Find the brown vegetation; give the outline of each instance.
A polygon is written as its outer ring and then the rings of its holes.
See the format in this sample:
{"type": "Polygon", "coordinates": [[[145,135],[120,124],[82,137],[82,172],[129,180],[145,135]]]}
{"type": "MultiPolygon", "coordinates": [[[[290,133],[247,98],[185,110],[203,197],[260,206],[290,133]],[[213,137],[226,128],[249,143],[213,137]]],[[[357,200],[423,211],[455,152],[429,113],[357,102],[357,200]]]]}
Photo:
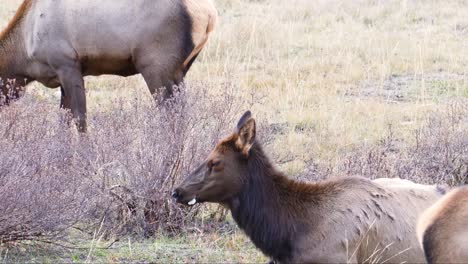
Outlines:
{"type": "MultiPolygon", "coordinates": [[[[160,107],[135,99],[129,102],[115,101],[113,108],[95,112],[90,119],[91,128],[88,135],[81,136],[67,126],[69,115],[53,107],[51,103],[28,96],[0,110],[0,188],[1,212],[0,229],[1,241],[8,241],[60,235],[62,231],[71,226],[90,232],[101,226],[107,236],[126,234],[151,235],[156,229],[179,231],[198,226],[200,207],[190,209],[180,208],[170,201],[169,192],[180,177],[190,171],[227,129],[244,105],[253,104],[238,97],[237,87],[227,84],[213,92],[211,85],[197,84],[188,93],[183,92],[177,95],[170,108],[160,107]]],[[[347,152],[340,153],[339,167],[326,160],[313,159],[305,160],[308,170],[291,176],[305,180],[323,179],[335,174],[348,175],[361,174],[369,178],[398,176],[420,182],[430,182],[458,184],[467,180],[466,168],[468,135],[461,125],[466,115],[459,112],[448,112],[430,114],[425,125],[412,132],[417,141],[407,141],[389,132],[378,145],[355,145],[347,152]]],[[[262,140],[274,159],[285,158],[283,154],[274,150],[274,139],[283,132],[281,126],[261,121],[258,125],[262,140]]],[[[280,168],[289,163],[285,161],[281,161],[280,168]]],[[[455,110],[455,104],[448,108],[455,110]]]]}
{"type": "MultiPolygon", "coordinates": [[[[2,148],[0,155],[0,197],[1,203],[0,237],[3,242],[8,241],[54,236],[68,227],[85,224],[85,229],[90,232],[101,224],[109,234],[150,234],[158,229],[177,230],[185,226],[187,212],[181,213],[181,209],[169,201],[169,191],[180,174],[191,169],[194,162],[218,136],[232,115],[236,101],[227,90],[224,96],[203,99],[204,87],[199,85],[200,92],[189,96],[180,93],[167,107],[158,107],[135,100],[129,109],[122,104],[111,112],[99,112],[92,119],[92,129],[88,135],[79,135],[67,125],[69,114],[52,108],[50,104],[36,102],[29,96],[0,111],[0,144],[2,148]],[[203,141],[195,140],[193,135],[204,133],[203,141]]],[[[196,209],[188,217],[196,215],[196,209]]]]}
{"type": "Polygon", "coordinates": [[[376,144],[362,144],[356,145],[340,153],[339,167],[338,171],[342,171],[349,175],[363,175],[371,178],[380,177],[400,177],[424,183],[446,183],[450,185],[468,184],[468,133],[466,125],[468,121],[468,110],[466,99],[447,101],[444,111],[434,111],[425,117],[424,125],[412,131],[406,139],[395,133],[391,125],[387,127],[386,135],[376,144]]]}

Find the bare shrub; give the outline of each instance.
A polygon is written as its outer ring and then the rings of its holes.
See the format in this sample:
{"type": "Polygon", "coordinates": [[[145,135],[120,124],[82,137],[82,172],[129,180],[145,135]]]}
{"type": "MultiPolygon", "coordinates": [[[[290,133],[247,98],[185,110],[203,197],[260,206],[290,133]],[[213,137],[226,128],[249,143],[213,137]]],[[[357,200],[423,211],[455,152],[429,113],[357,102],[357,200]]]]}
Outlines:
{"type": "Polygon", "coordinates": [[[100,208],[101,212],[107,212],[107,229],[117,233],[136,233],[148,235],[161,228],[167,230],[179,230],[185,226],[185,221],[193,222],[193,217],[197,215],[198,209],[185,209],[174,204],[170,199],[170,193],[175,182],[183,175],[195,167],[226,128],[231,126],[233,118],[240,111],[238,107],[240,100],[236,99],[231,86],[226,85],[219,95],[209,93],[208,87],[198,85],[189,89],[192,93],[187,93],[184,88],[170,101],[160,106],[146,105],[136,98],[130,109],[126,109],[123,103],[115,110],[98,112],[90,123],[92,128],[89,134],[90,152],[85,156],[90,159],[91,169],[95,174],[94,178],[103,192],[107,194],[105,203],[108,208],[100,208]]]}
{"type": "Polygon", "coordinates": [[[74,138],[72,133],[63,122],[56,122],[65,119],[64,113],[45,105],[28,102],[29,105],[14,104],[0,110],[0,239],[0,243],[21,240],[48,239],[60,235],[62,231],[73,225],[83,217],[92,203],[88,198],[89,187],[82,175],[81,166],[73,161],[74,149],[78,143],[74,138]]]}
{"type": "Polygon", "coordinates": [[[24,85],[20,85],[21,81],[13,79],[4,79],[0,78],[0,106],[6,105],[10,104],[10,102],[15,100],[24,95],[24,89],[25,91],[24,85]]]}
{"type": "Polygon", "coordinates": [[[136,98],[131,103],[115,102],[115,108],[100,110],[89,117],[90,131],[80,136],[73,127],[69,128],[69,115],[46,103],[28,97],[0,110],[0,129],[2,150],[0,157],[0,238],[3,242],[57,236],[69,227],[74,226],[86,232],[92,233],[98,228],[107,235],[133,234],[149,235],[159,229],[174,231],[185,229],[187,222],[193,222],[201,207],[189,209],[177,206],[170,199],[170,192],[178,178],[194,168],[207,153],[226,128],[231,128],[234,118],[245,109],[240,109],[241,100],[236,95],[237,87],[227,84],[215,90],[198,83],[187,93],[185,87],[171,100],[159,106],[136,98]]]}
{"type": "Polygon", "coordinates": [[[350,150],[342,153],[337,172],[347,175],[363,175],[370,178],[383,177],[400,177],[424,183],[446,183],[450,185],[466,184],[468,180],[468,110],[465,100],[454,100],[448,103],[445,112],[433,112],[427,115],[424,125],[412,132],[413,140],[403,138],[399,135],[395,135],[390,125],[387,130],[387,135],[377,144],[364,144],[355,146],[350,150]]]}

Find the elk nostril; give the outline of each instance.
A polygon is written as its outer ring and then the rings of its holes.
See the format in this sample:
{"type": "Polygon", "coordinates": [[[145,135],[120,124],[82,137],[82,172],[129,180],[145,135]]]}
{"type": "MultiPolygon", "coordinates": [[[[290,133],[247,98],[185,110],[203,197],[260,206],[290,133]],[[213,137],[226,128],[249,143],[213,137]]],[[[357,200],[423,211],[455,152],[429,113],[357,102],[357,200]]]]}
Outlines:
{"type": "Polygon", "coordinates": [[[175,190],[176,191],[173,191],[171,195],[173,197],[171,198],[177,199],[179,197],[179,193],[175,190]]]}

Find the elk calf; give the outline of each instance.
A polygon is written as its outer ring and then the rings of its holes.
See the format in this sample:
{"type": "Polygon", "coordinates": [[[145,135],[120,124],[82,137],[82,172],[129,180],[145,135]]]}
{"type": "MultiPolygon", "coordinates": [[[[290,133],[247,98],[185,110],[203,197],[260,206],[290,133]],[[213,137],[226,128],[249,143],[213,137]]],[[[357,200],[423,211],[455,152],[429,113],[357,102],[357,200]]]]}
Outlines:
{"type": "Polygon", "coordinates": [[[191,206],[204,202],[222,203],[230,209],[234,219],[256,246],[266,255],[276,262],[285,263],[335,263],[362,262],[420,263],[424,262],[424,255],[417,241],[415,227],[419,215],[443,195],[436,186],[427,186],[400,179],[381,179],[373,181],[359,177],[344,177],[316,183],[302,183],[289,178],[275,168],[256,138],[256,124],[249,111],[242,116],[234,132],[218,143],[200,166],[196,169],[173,191],[172,196],[177,202],[191,206]]]}

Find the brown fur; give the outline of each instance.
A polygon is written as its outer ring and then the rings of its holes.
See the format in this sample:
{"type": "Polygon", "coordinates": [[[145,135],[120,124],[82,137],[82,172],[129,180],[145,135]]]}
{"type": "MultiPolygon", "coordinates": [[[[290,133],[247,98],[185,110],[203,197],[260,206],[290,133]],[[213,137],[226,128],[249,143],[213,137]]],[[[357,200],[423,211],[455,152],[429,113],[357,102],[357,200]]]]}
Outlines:
{"type": "Polygon", "coordinates": [[[207,43],[209,35],[214,29],[218,18],[217,12],[213,5],[207,2],[195,0],[184,0],[184,3],[188,11],[192,18],[192,37],[195,47],[191,53],[183,63],[184,71],[190,67],[190,62],[194,59],[207,43]]]}
{"type": "Polygon", "coordinates": [[[14,16],[9,22],[4,30],[0,32],[0,43],[2,43],[8,36],[12,31],[15,26],[19,24],[19,23],[24,17],[26,13],[31,6],[32,2],[32,0],[24,0],[17,10],[14,16]]]}
{"type": "Polygon", "coordinates": [[[11,100],[18,99],[24,90],[24,85],[28,82],[23,78],[18,78],[17,80],[13,80],[14,76],[8,72],[8,68],[13,66],[14,62],[9,61],[9,56],[15,55],[14,48],[15,50],[15,34],[18,34],[15,31],[20,23],[24,19],[25,15],[30,8],[33,0],[24,0],[16,12],[13,18],[8,23],[6,28],[0,32],[0,72],[4,72],[3,76],[0,74],[0,106],[4,104],[9,104],[11,100]]]}
{"type": "Polygon", "coordinates": [[[418,238],[425,252],[426,258],[428,263],[468,263],[468,187],[461,187],[450,192],[428,209],[424,213],[420,218],[417,229],[418,233],[418,238]]]}
{"type": "Polygon", "coordinates": [[[374,181],[359,177],[351,177],[339,178],[317,183],[302,183],[289,178],[275,168],[256,139],[255,121],[248,111],[240,120],[235,132],[220,141],[202,164],[183,181],[173,192],[173,196],[178,202],[191,205],[195,202],[214,202],[226,205],[231,211],[234,219],[261,251],[277,262],[308,263],[385,262],[398,263],[402,262],[419,263],[424,262],[424,255],[418,244],[415,234],[415,227],[418,216],[441,196],[436,187],[416,184],[409,181],[394,179],[382,179],[374,181]]]}

